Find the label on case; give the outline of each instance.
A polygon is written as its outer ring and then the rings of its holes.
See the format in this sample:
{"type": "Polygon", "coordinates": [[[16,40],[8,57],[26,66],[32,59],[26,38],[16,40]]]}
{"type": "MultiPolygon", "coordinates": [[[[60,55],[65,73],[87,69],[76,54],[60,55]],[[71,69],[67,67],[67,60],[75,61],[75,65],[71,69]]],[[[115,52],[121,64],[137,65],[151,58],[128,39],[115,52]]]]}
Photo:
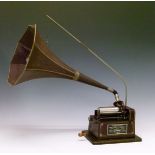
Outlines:
{"type": "Polygon", "coordinates": [[[123,134],[127,134],[128,124],[108,124],[107,127],[107,135],[116,135],[123,134]]]}

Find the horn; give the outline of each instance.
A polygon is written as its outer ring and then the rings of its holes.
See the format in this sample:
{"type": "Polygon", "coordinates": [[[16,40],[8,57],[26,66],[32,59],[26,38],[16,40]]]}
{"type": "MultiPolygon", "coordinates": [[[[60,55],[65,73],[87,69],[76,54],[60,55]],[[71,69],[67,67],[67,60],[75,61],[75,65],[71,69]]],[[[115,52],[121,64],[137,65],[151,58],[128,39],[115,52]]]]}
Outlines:
{"type": "Polygon", "coordinates": [[[36,25],[28,25],[27,29],[22,37],[19,41],[15,50],[15,53],[12,59],[10,66],[8,81],[11,85],[16,85],[23,82],[34,79],[39,78],[45,78],[49,77],[58,78],[63,78],[77,81],[100,88],[104,89],[114,94],[117,101],[118,99],[117,91],[104,85],[83,74],[67,65],[62,61],[51,51],[47,48],[46,44],[41,37],[38,31],[37,30],[36,25]]]}

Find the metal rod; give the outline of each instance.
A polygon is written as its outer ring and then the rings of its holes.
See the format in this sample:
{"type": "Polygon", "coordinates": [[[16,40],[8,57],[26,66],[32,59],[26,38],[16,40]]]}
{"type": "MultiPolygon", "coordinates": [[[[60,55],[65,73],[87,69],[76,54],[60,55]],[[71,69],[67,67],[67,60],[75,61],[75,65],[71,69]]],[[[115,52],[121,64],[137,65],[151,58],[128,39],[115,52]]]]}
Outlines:
{"type": "Polygon", "coordinates": [[[106,66],[113,72],[114,72],[117,77],[123,82],[125,89],[125,107],[127,104],[127,83],[123,76],[115,69],[109,64],[98,55],[95,51],[91,49],[85,44],[76,37],[61,25],[53,19],[53,18],[48,15],[45,16],[47,17],[52,21],[65,32],[80,44],[84,47],[92,54],[101,62],[106,66]]]}

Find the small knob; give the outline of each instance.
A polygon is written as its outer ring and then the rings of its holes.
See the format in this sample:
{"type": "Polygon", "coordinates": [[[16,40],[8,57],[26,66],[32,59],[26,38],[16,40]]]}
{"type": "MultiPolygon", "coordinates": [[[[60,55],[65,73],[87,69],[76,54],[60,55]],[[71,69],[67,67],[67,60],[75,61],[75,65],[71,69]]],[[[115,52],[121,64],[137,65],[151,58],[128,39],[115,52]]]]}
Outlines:
{"type": "Polygon", "coordinates": [[[80,131],[82,132],[78,133],[78,136],[81,137],[86,136],[87,135],[87,131],[80,131]]]}

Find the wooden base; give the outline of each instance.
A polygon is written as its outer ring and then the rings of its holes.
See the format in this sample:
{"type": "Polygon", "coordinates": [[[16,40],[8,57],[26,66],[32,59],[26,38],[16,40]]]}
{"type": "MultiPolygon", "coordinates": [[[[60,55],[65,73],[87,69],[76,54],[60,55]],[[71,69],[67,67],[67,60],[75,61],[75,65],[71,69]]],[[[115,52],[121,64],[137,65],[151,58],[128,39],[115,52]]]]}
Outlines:
{"type": "Polygon", "coordinates": [[[85,136],[87,139],[88,140],[93,144],[95,145],[106,144],[122,143],[135,142],[140,142],[143,140],[138,136],[136,134],[134,138],[123,138],[115,139],[117,138],[113,139],[98,139],[92,135],[87,133],[85,136]]]}

